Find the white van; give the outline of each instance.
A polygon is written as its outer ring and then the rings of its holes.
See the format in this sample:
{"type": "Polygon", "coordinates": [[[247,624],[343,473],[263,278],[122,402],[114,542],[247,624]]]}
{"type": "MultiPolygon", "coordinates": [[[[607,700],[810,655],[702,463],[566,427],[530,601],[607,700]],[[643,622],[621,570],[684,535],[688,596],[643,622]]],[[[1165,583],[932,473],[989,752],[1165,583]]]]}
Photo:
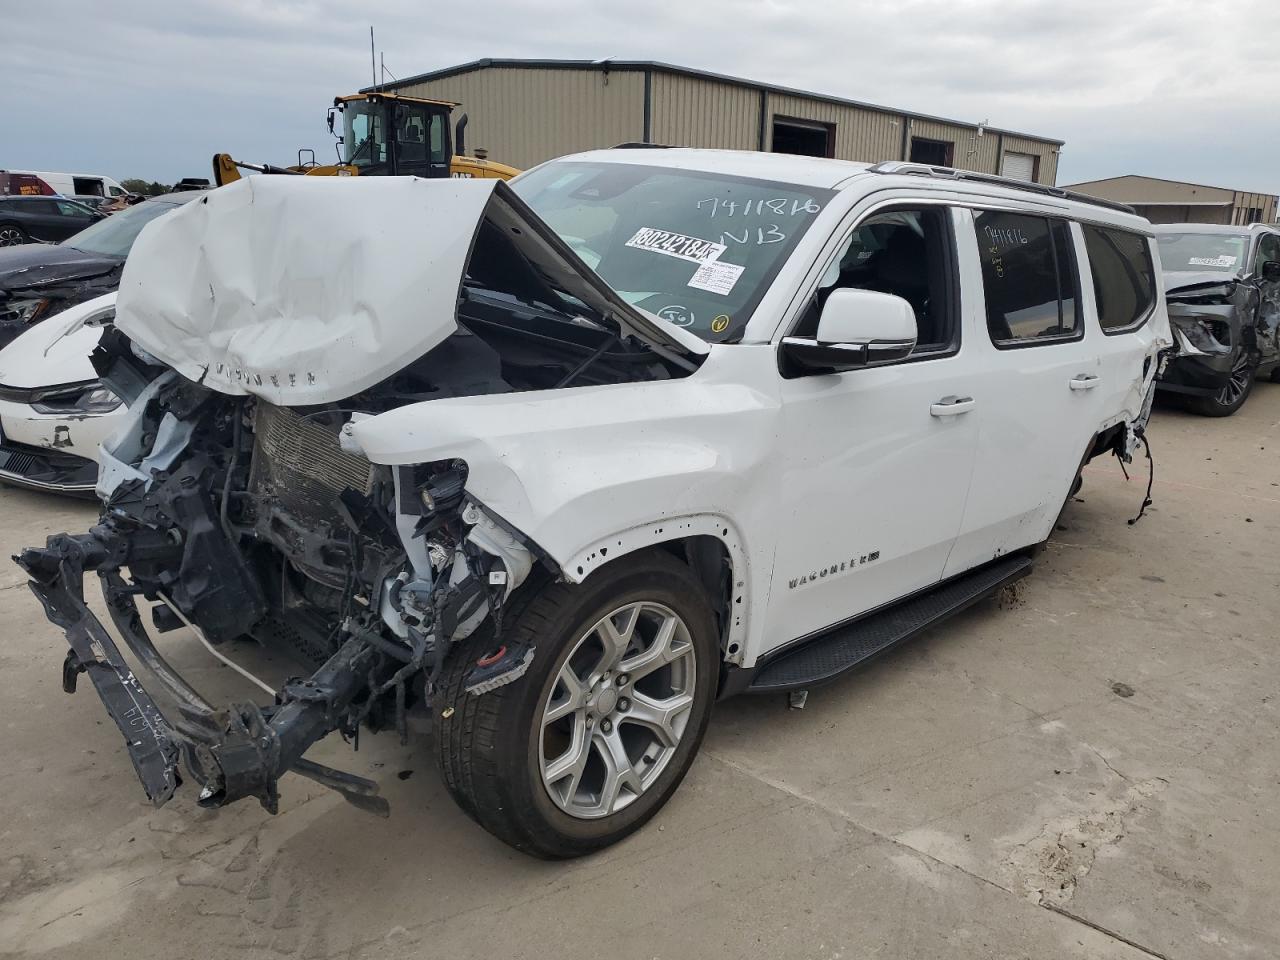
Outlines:
{"type": "Polygon", "coordinates": [[[112,198],[126,195],[128,191],[114,178],[103,175],[32,171],[0,171],[0,194],[8,194],[104,196],[112,198]]]}

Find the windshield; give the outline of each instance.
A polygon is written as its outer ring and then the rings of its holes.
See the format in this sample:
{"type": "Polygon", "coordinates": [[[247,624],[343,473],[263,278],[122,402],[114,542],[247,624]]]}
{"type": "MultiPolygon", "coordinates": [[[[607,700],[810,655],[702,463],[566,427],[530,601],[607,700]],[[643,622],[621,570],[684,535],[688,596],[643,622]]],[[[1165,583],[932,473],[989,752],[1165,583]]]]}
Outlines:
{"type": "Polygon", "coordinates": [[[345,105],[343,112],[343,143],[346,153],[346,162],[359,168],[363,171],[371,167],[385,165],[387,161],[386,151],[387,146],[382,107],[365,101],[354,101],[345,105]]]}
{"type": "Polygon", "coordinates": [[[556,233],[625,300],[711,341],[740,340],[743,327],[795,245],[834,191],[723,175],[617,163],[552,162],[512,182],[513,188],[556,233]]]}
{"type": "Polygon", "coordinates": [[[1236,273],[1240,271],[1247,257],[1249,239],[1247,234],[1199,233],[1157,233],[1162,269],[1167,272],[1211,272],[1236,273]]]}
{"type": "Polygon", "coordinates": [[[177,208],[181,204],[159,201],[149,201],[134,206],[97,222],[62,242],[62,244],[87,253],[120,258],[126,258],[135,240],[145,225],[160,216],[177,208]]]}

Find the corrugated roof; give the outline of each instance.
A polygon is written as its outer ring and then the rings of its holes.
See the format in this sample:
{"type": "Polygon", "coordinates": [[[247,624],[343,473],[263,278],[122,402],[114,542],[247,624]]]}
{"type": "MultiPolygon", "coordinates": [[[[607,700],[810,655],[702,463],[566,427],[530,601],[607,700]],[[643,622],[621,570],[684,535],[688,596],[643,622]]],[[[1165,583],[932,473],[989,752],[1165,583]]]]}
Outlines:
{"type": "MultiPolygon", "coordinates": [[[[411,84],[438,80],[488,68],[525,68],[612,71],[656,71],[720,82],[751,89],[804,98],[920,120],[936,122],[976,129],[978,124],[903,110],[810,91],[782,86],[656,61],[630,60],[576,60],[501,58],[484,58],[420,74],[375,87],[363,88],[361,92],[370,92],[376,89],[394,89],[411,84]]],[[[983,127],[990,132],[1061,146],[1065,141],[989,126],[983,127]]]]}

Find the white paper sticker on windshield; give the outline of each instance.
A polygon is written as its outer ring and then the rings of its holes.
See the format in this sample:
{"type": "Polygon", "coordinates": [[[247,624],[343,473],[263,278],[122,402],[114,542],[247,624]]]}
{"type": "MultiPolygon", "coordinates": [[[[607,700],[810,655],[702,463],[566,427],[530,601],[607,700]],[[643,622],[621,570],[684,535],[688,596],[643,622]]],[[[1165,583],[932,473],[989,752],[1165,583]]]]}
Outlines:
{"type": "Polygon", "coordinates": [[[1189,260],[1189,265],[1194,266],[1199,266],[1229,268],[1234,267],[1238,261],[1238,257],[1223,254],[1216,257],[1191,257],[1189,260]]]}
{"type": "Polygon", "coordinates": [[[626,242],[626,246],[681,259],[700,264],[715,260],[728,248],[723,244],[653,228],[645,227],[638,230],[634,236],[626,242]]]}
{"type": "Polygon", "coordinates": [[[712,260],[704,263],[696,270],[693,276],[688,282],[687,286],[722,295],[729,295],[744,270],[744,266],[712,260]]]}

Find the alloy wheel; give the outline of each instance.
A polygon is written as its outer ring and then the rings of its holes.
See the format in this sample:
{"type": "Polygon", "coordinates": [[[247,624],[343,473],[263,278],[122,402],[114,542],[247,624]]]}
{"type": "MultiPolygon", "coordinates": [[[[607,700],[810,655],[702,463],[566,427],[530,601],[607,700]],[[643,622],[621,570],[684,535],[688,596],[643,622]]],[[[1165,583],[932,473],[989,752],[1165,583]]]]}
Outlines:
{"type": "Polygon", "coordinates": [[[1249,356],[1247,352],[1242,351],[1232,368],[1230,378],[1216,397],[1217,402],[1224,407],[1228,407],[1236,405],[1248,390],[1252,376],[1252,371],[1249,356]]]}
{"type": "Polygon", "coordinates": [[[4,227],[0,229],[0,247],[9,246],[20,245],[24,243],[24,239],[22,234],[18,229],[11,227],[4,227]]]}
{"type": "Polygon", "coordinates": [[[694,647],[687,624],[672,610],[661,604],[641,600],[621,606],[602,618],[575,641],[544,698],[538,747],[542,780],[549,796],[562,811],[578,819],[606,817],[625,808],[653,785],[675,753],[684,734],[694,703],[696,664],[694,647]]]}

